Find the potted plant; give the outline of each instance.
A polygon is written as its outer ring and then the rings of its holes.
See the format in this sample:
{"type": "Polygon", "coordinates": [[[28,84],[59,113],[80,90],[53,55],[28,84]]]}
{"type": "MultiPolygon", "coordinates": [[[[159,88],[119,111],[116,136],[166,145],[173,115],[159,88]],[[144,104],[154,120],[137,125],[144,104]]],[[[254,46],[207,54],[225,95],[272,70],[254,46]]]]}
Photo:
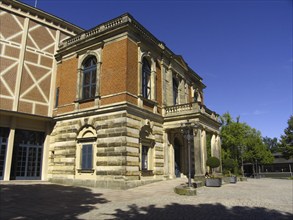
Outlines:
{"type": "Polygon", "coordinates": [[[206,165],[210,167],[211,175],[212,176],[207,175],[209,176],[206,175],[206,186],[209,187],[220,187],[222,183],[222,178],[220,177],[215,177],[214,174],[214,170],[212,169],[219,167],[220,165],[220,160],[216,157],[211,157],[207,159],[206,164],[206,165]]]}

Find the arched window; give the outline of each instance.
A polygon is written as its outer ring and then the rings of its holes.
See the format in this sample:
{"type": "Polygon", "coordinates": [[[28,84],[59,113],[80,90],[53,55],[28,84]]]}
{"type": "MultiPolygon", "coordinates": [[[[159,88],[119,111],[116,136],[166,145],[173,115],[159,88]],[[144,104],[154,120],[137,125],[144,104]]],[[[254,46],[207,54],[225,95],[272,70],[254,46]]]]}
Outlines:
{"type": "Polygon", "coordinates": [[[173,103],[174,105],[179,104],[178,99],[178,86],[179,88],[177,80],[174,78],[173,79],[173,103]]]}
{"type": "Polygon", "coordinates": [[[155,144],[155,137],[153,134],[153,130],[150,124],[150,122],[147,122],[141,129],[139,135],[141,147],[140,145],[140,153],[141,151],[140,158],[141,163],[140,166],[142,176],[152,176],[153,174],[153,170],[155,165],[154,160],[154,156],[155,148],[154,150],[155,144]]]}
{"type": "Polygon", "coordinates": [[[143,97],[147,99],[151,99],[151,68],[149,63],[146,58],[143,58],[142,67],[142,93],[143,97]]]}
{"type": "Polygon", "coordinates": [[[97,133],[95,129],[93,127],[89,126],[85,126],[79,133],[77,137],[76,159],[76,164],[77,172],[82,173],[90,173],[94,172],[95,160],[95,149],[96,145],[97,133]]]}
{"type": "Polygon", "coordinates": [[[95,57],[94,56],[90,56],[83,62],[82,69],[82,99],[86,99],[93,98],[95,97],[97,80],[96,77],[97,65],[97,61],[95,57]]]}

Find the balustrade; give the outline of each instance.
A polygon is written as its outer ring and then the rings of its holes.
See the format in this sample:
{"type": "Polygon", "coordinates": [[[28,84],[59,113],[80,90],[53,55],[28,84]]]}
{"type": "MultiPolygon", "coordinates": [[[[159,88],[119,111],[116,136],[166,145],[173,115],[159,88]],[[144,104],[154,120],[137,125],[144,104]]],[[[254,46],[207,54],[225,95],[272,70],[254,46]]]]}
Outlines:
{"type": "Polygon", "coordinates": [[[194,113],[199,112],[206,115],[211,118],[218,121],[218,115],[214,112],[209,109],[205,106],[200,104],[201,103],[194,102],[193,103],[189,103],[165,107],[165,116],[185,114],[188,112],[190,112],[194,113]]]}

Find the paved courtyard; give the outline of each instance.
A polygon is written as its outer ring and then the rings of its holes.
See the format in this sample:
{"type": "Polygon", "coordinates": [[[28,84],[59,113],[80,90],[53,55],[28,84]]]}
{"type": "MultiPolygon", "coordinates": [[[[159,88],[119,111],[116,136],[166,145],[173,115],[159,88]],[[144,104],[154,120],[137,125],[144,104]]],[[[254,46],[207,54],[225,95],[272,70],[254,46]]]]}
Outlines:
{"type": "Polygon", "coordinates": [[[164,219],[248,219],[293,219],[293,180],[269,179],[250,179],[246,182],[239,182],[236,184],[226,184],[219,188],[203,187],[197,189],[197,195],[191,197],[178,195],[173,192],[173,188],[182,183],[186,182],[186,179],[176,179],[151,184],[127,190],[115,190],[92,188],[88,188],[58,185],[45,182],[12,182],[0,184],[0,220],[13,219],[52,219],[56,220],[61,219],[164,219]]]}

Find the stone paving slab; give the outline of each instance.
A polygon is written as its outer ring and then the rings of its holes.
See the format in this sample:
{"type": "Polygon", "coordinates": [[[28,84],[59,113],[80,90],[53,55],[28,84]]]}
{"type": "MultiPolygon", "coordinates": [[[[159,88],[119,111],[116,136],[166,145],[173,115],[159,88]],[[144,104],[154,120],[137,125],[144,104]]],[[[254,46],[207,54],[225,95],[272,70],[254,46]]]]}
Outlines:
{"type": "Polygon", "coordinates": [[[197,219],[293,219],[293,180],[271,179],[250,179],[246,182],[237,182],[237,184],[226,184],[221,187],[205,187],[197,188],[197,196],[181,196],[174,193],[174,187],[185,182],[187,179],[176,179],[166,181],[158,182],[127,190],[116,190],[70,186],[60,185],[43,182],[22,182],[13,181],[0,184],[0,219],[93,219],[197,219]]]}

